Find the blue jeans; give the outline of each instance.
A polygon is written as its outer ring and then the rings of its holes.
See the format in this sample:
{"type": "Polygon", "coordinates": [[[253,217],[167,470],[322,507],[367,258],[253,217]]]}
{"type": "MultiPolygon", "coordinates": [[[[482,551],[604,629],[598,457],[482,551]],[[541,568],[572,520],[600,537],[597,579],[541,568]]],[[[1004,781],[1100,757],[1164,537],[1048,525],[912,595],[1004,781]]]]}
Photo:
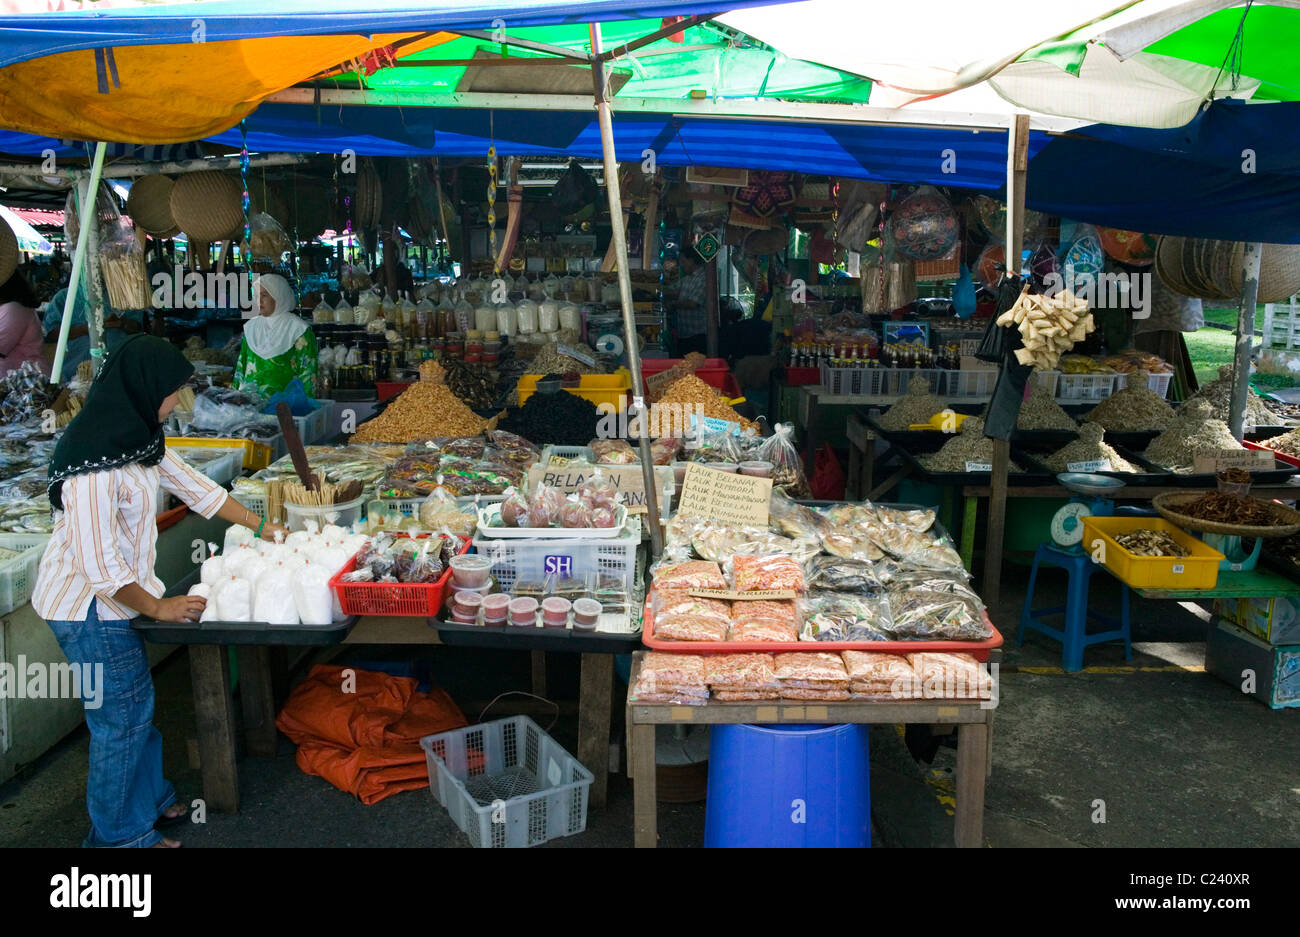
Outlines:
{"type": "Polygon", "coordinates": [[[103,664],[103,684],[99,708],[85,708],[85,718],[91,734],[87,786],[87,805],[92,827],[82,845],[88,847],[151,847],[162,839],[153,826],[175,799],[175,789],[162,775],[162,737],[153,724],[154,690],[143,638],[132,629],[130,620],[99,620],[96,601],[92,602],[86,621],[54,621],[48,622],[70,664],[103,664]]]}

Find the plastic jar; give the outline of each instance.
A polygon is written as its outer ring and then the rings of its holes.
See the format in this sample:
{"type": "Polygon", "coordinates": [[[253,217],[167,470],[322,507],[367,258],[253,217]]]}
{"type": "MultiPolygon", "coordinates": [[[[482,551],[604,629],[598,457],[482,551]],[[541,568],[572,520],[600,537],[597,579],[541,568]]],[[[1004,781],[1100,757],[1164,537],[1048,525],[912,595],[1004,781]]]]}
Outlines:
{"type": "Polygon", "coordinates": [[[704,468],[730,473],[737,473],[739,467],[738,463],[730,462],[721,462],[717,463],[701,463],[704,468]]]}
{"type": "Polygon", "coordinates": [[[484,626],[502,626],[508,621],[511,598],[507,595],[498,593],[484,597],[482,603],[484,626]]]}
{"type": "Polygon", "coordinates": [[[491,560],[485,556],[470,554],[452,556],[449,564],[452,570],[454,582],[458,585],[470,587],[481,587],[488,583],[491,566],[491,560]]]}
{"type": "MultiPolygon", "coordinates": [[[[496,306],[496,331],[507,336],[512,336],[518,333],[518,314],[516,306],[507,303],[496,306]]],[[[529,301],[521,300],[520,305],[529,301]]]]}
{"type": "Polygon", "coordinates": [[[474,309],[474,321],[475,329],[481,332],[498,328],[496,308],[491,305],[485,304],[481,304],[474,309]]]}
{"type": "Polygon", "coordinates": [[[573,628],[576,630],[591,631],[596,629],[599,617],[602,611],[602,605],[597,601],[590,598],[579,598],[573,602],[572,608],[573,614],[573,628]]]}
{"type": "Polygon", "coordinates": [[[538,603],[534,597],[519,597],[511,600],[509,604],[510,620],[512,625],[528,627],[535,626],[538,603]]]}
{"type": "Polygon", "coordinates": [[[740,474],[755,477],[770,478],[772,475],[773,467],[772,463],[768,461],[755,460],[753,461],[743,461],[739,463],[738,470],[740,474]]]}
{"type": "Polygon", "coordinates": [[[555,596],[545,598],[541,604],[543,615],[543,623],[544,627],[559,628],[567,627],[569,614],[573,604],[567,599],[555,596]]]}

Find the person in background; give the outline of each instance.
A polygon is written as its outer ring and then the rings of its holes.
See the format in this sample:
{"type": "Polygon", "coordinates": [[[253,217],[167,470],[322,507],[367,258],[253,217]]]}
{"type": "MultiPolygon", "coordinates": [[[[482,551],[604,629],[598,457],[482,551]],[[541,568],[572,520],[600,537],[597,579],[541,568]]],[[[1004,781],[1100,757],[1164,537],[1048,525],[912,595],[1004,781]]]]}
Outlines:
{"type": "Polygon", "coordinates": [[[69,663],[94,673],[93,682],[81,682],[90,742],[86,798],[92,827],[82,844],[88,847],[176,847],[180,843],[163,837],[158,829],[186,822],[188,810],[162,772],[162,738],[153,724],[154,690],[144,640],[130,622],[141,613],[159,621],[196,621],[205,607],[205,598],[185,595],[164,599],[164,584],[156,574],[158,488],[176,496],[197,513],[254,529],[266,541],[288,532],[245,509],[221,488],[166,449],[163,427],[194,367],[177,348],[161,338],[136,334],[109,355],[89,390],[84,407],[59,439],[49,469],[49,498],[54,511],[54,530],[40,561],[31,605],[47,621],[69,663]]]}
{"type": "Polygon", "coordinates": [[[680,357],[691,352],[705,353],[707,341],[707,297],[706,268],[698,254],[691,248],[684,248],[681,252],[679,261],[682,274],[676,305],[676,355],[680,357]]]}
{"type": "Polygon", "coordinates": [[[15,271],[0,287],[0,377],[18,369],[27,361],[34,362],[47,377],[50,372],[50,365],[43,355],[41,322],[36,313],[37,298],[31,287],[21,273],[15,271]]]}
{"type": "MultiPolygon", "coordinates": [[[[88,304],[84,281],[79,284],[76,300],[71,311],[72,318],[61,376],[63,382],[75,377],[78,364],[90,359],[90,342],[87,321],[88,304]]],[[[106,351],[112,353],[131,335],[142,330],[143,314],[138,310],[119,312],[112,307],[107,296],[104,296],[104,339],[106,351]]],[[[65,286],[54,295],[44,309],[43,322],[46,343],[57,343],[68,291],[65,286]]]]}
{"type": "Polygon", "coordinates": [[[295,378],[299,380],[309,397],[314,394],[318,352],[316,340],[306,321],[294,314],[296,299],[292,288],[283,277],[273,274],[264,274],[254,281],[254,296],[260,314],[246,322],[234,373],[235,387],[266,398],[283,391],[295,378]]]}

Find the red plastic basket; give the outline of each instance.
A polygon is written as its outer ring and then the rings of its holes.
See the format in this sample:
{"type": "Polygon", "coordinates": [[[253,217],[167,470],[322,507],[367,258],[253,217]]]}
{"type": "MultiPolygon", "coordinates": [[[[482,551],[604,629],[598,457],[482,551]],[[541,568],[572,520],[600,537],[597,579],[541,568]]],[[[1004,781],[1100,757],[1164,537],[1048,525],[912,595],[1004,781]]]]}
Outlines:
{"type": "Polygon", "coordinates": [[[1248,449],[1264,451],[1271,453],[1276,459],[1287,464],[1300,468],[1300,458],[1294,457],[1271,448],[1262,443],[1258,443],[1247,440],[1243,440],[1243,445],[1248,449]]]}
{"type": "MultiPolygon", "coordinates": [[[[421,617],[439,617],[447,594],[452,571],[449,567],[435,583],[412,583],[344,582],[343,576],[357,568],[355,555],[332,578],[329,583],[345,615],[375,615],[421,617]]],[[[465,554],[470,546],[469,538],[460,538],[462,542],[458,554],[465,554]]]]}
{"type": "Polygon", "coordinates": [[[395,397],[410,387],[413,382],[376,382],[377,400],[382,402],[395,397]]]}
{"type": "Polygon", "coordinates": [[[708,642],[660,640],[655,637],[650,595],[647,595],[643,618],[642,642],[645,646],[658,651],[692,654],[751,653],[774,653],[853,650],[900,654],[941,651],[970,653],[978,662],[988,662],[990,651],[1003,645],[1003,637],[992,624],[985,610],[983,619],[993,630],[993,636],[983,641],[861,641],[857,642],[809,641],[785,642],[708,642]]]}

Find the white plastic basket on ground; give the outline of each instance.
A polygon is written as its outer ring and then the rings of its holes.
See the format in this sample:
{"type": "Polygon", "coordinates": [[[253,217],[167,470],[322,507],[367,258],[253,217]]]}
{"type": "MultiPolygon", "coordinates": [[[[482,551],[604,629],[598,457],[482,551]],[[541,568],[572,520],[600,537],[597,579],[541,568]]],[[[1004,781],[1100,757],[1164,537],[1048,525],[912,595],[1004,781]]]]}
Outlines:
{"type": "Polygon", "coordinates": [[[592,774],[527,716],[516,716],[421,738],[427,760],[431,791],[475,848],[531,847],[559,837],[584,832],[592,774]]]}

